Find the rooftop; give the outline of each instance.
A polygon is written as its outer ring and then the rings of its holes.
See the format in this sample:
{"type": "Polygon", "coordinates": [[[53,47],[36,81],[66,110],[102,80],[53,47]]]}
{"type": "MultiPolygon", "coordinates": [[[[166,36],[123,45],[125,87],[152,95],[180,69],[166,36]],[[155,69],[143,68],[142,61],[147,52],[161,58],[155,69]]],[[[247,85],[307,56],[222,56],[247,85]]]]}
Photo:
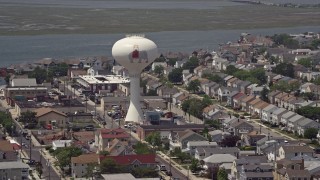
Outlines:
{"type": "Polygon", "coordinates": [[[19,161],[8,161],[6,162],[0,162],[0,169],[20,169],[24,168],[29,169],[29,165],[26,164],[19,161]]]}
{"type": "Polygon", "coordinates": [[[28,78],[24,79],[12,79],[11,86],[14,87],[26,87],[37,86],[36,79],[34,78],[28,78]]]}
{"type": "Polygon", "coordinates": [[[74,163],[84,164],[93,163],[98,163],[99,161],[99,154],[98,154],[92,153],[94,154],[83,154],[77,157],[71,157],[71,162],[74,163]]]}
{"type": "Polygon", "coordinates": [[[121,76],[117,75],[98,75],[94,76],[86,75],[82,75],[84,76],[79,76],[81,79],[90,84],[114,84],[129,83],[130,81],[130,79],[129,78],[125,78],[121,76]]]}

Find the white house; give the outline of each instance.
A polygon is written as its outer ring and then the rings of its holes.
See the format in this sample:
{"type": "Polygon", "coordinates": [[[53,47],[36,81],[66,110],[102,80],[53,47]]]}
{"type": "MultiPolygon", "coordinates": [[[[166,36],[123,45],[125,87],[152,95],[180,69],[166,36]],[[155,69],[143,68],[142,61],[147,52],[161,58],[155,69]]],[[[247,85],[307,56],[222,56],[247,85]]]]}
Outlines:
{"type": "Polygon", "coordinates": [[[272,120],[272,113],[279,108],[275,106],[276,105],[271,104],[269,105],[263,109],[262,110],[262,119],[260,120],[267,122],[271,122],[272,120]]]}
{"type": "Polygon", "coordinates": [[[72,140],[54,140],[56,141],[52,141],[52,149],[55,150],[58,148],[69,147],[71,144],[72,140]]]}

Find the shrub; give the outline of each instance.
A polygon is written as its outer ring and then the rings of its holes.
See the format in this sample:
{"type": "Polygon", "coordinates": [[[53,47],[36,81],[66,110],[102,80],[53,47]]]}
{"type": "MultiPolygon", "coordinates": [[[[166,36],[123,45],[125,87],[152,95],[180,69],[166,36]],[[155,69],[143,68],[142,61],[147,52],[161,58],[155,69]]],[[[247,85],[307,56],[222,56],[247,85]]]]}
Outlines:
{"type": "Polygon", "coordinates": [[[52,147],[53,146],[49,145],[45,147],[46,150],[50,150],[52,147]]]}

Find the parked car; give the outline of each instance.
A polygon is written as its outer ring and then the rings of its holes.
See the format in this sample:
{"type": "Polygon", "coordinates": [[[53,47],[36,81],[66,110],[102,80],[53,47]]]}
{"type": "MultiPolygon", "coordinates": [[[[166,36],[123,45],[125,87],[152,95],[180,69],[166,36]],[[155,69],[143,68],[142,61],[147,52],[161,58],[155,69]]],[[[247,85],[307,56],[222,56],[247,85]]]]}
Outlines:
{"type": "Polygon", "coordinates": [[[87,125],[85,128],[86,131],[94,131],[94,126],[92,125],[87,125]]]}

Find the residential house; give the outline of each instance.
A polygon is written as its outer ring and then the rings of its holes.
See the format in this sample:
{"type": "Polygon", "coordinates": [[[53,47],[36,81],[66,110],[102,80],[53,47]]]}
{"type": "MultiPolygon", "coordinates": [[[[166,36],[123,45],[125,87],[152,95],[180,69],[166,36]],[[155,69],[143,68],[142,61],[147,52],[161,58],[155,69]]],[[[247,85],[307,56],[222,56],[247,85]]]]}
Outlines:
{"type": "Polygon", "coordinates": [[[286,97],[290,94],[283,92],[280,93],[276,95],[275,94],[274,100],[274,104],[279,107],[281,107],[281,102],[282,98],[286,97]]]}
{"type": "Polygon", "coordinates": [[[186,86],[188,84],[190,80],[194,75],[192,72],[191,74],[189,70],[183,70],[182,75],[183,81],[186,86]]]}
{"type": "Polygon", "coordinates": [[[179,90],[177,88],[173,87],[172,88],[167,86],[161,86],[157,88],[157,92],[158,96],[162,97],[169,102],[173,101],[172,100],[173,95],[179,92],[179,90]]]}
{"type": "Polygon", "coordinates": [[[286,96],[282,97],[281,102],[280,100],[280,104],[278,104],[278,107],[280,107],[284,108],[289,109],[289,103],[287,102],[291,102],[289,101],[297,99],[294,95],[289,94],[286,96]]]}
{"type": "Polygon", "coordinates": [[[69,69],[68,72],[69,78],[73,80],[75,80],[79,78],[79,77],[83,75],[87,75],[87,71],[82,69],[69,69]]]}
{"type": "Polygon", "coordinates": [[[1,180],[15,180],[13,179],[22,180],[28,180],[29,178],[29,165],[20,161],[11,161],[9,162],[0,162],[0,176],[1,180]]]}
{"type": "Polygon", "coordinates": [[[128,142],[124,141],[120,141],[119,139],[114,139],[110,142],[108,142],[108,144],[106,148],[105,147],[105,151],[108,151],[110,156],[114,156],[125,155],[130,154],[131,150],[133,150],[128,147],[128,142]]]}
{"type": "Polygon", "coordinates": [[[297,130],[297,123],[302,120],[306,118],[302,116],[297,114],[297,115],[294,116],[288,119],[288,123],[287,124],[288,131],[292,131],[294,134],[297,130]]]}
{"type": "Polygon", "coordinates": [[[179,92],[177,93],[172,96],[172,103],[175,105],[179,105],[177,106],[181,105],[184,100],[188,99],[189,96],[190,95],[183,92],[179,92]]]}
{"type": "Polygon", "coordinates": [[[123,66],[116,65],[112,67],[112,73],[116,75],[119,75],[124,77],[128,77],[129,75],[129,74],[128,70],[123,67],[123,66]]]}
{"type": "Polygon", "coordinates": [[[182,152],[184,152],[188,153],[192,156],[196,155],[195,154],[196,149],[199,148],[214,148],[218,147],[218,144],[216,142],[202,141],[190,141],[187,143],[187,147],[186,149],[182,149],[182,152]]]}
{"type": "Polygon", "coordinates": [[[162,66],[163,68],[167,67],[167,63],[165,62],[153,62],[151,68],[152,71],[155,71],[155,67],[158,66],[162,66]]]}
{"type": "Polygon", "coordinates": [[[212,98],[216,98],[217,100],[218,96],[218,92],[221,86],[222,85],[216,84],[210,88],[210,94],[212,98]]]}
{"type": "Polygon", "coordinates": [[[115,139],[117,139],[121,141],[128,141],[130,137],[130,136],[126,131],[125,129],[118,128],[116,129],[101,129],[100,131],[96,131],[95,134],[95,146],[99,147],[98,148],[98,151],[103,151],[107,146],[108,148],[109,143],[115,139]]]}
{"type": "Polygon", "coordinates": [[[61,127],[61,128],[65,127],[65,125],[67,121],[68,116],[66,114],[59,111],[55,109],[47,107],[44,107],[36,109],[34,111],[36,114],[36,120],[39,126],[44,127],[50,124],[53,128],[56,127],[61,127]]]}
{"type": "Polygon", "coordinates": [[[229,132],[234,135],[236,135],[240,137],[242,134],[246,134],[252,131],[253,131],[254,128],[253,125],[252,125],[248,123],[244,120],[242,120],[238,119],[237,121],[233,122],[230,126],[229,132]]]}
{"type": "Polygon", "coordinates": [[[115,156],[105,156],[100,158],[100,162],[101,162],[106,159],[111,159],[117,164],[121,166],[126,170],[128,171],[133,169],[134,168],[146,168],[155,169],[158,163],[156,161],[156,155],[154,154],[135,154],[137,155],[133,155],[115,156]]]}
{"type": "Polygon", "coordinates": [[[232,78],[228,80],[226,85],[228,86],[226,87],[233,87],[233,84],[237,82],[235,81],[239,81],[239,79],[235,77],[232,78]]]}
{"type": "Polygon", "coordinates": [[[268,106],[263,109],[262,110],[262,116],[261,121],[269,122],[269,124],[272,120],[272,116],[273,112],[277,110],[279,108],[274,105],[270,104],[268,106]]]}
{"type": "Polygon", "coordinates": [[[94,154],[83,154],[79,156],[75,157],[71,157],[71,176],[74,178],[82,178],[86,176],[88,172],[87,173],[89,165],[94,164],[98,164],[99,162],[99,156],[101,155],[97,154],[93,153],[94,154]]]}
{"type": "Polygon", "coordinates": [[[168,66],[163,69],[163,73],[167,78],[170,72],[171,73],[172,72],[174,68],[172,66],[168,66]]]}
{"type": "Polygon", "coordinates": [[[254,165],[258,166],[262,164],[266,164],[267,162],[267,158],[265,156],[261,156],[255,155],[253,156],[240,156],[239,159],[234,160],[234,161],[231,168],[231,174],[230,172],[231,177],[236,179],[240,179],[240,174],[242,171],[242,166],[245,165],[254,165]]]}
{"type": "Polygon", "coordinates": [[[258,104],[262,102],[265,102],[263,101],[259,98],[255,98],[255,99],[250,101],[248,104],[249,104],[248,109],[249,109],[248,112],[252,115],[254,115],[254,107],[258,104]]]}
{"type": "Polygon", "coordinates": [[[245,94],[249,94],[248,93],[247,89],[252,83],[248,81],[243,81],[237,86],[239,87],[241,92],[245,94]]]}
{"type": "Polygon", "coordinates": [[[223,164],[228,163],[232,164],[235,159],[237,159],[237,157],[229,154],[214,154],[210,156],[203,159],[204,163],[208,168],[217,167],[218,167],[223,164]]]}
{"type": "Polygon", "coordinates": [[[287,109],[291,111],[295,111],[300,108],[306,106],[312,106],[317,103],[312,101],[307,100],[307,101],[302,98],[298,97],[295,98],[290,98],[292,99],[288,100],[287,105],[287,109]]]}
{"type": "Polygon", "coordinates": [[[228,97],[233,92],[237,92],[239,91],[235,88],[221,86],[218,90],[218,100],[222,102],[223,101],[227,101],[228,97]]]}
{"type": "Polygon", "coordinates": [[[4,140],[0,140],[0,162],[6,162],[13,161],[17,161],[17,154],[15,150],[13,145],[8,141],[4,140]]]}
{"type": "Polygon", "coordinates": [[[76,69],[82,69],[84,68],[84,64],[81,60],[80,62],[80,59],[66,59],[68,60],[64,60],[64,64],[65,63],[67,64],[69,68],[76,69]]]}
{"type": "Polygon", "coordinates": [[[206,107],[203,109],[203,116],[206,118],[208,118],[209,114],[209,112],[213,111],[214,113],[216,106],[214,105],[210,105],[206,107]]]}
{"type": "Polygon", "coordinates": [[[224,70],[223,64],[224,65],[226,63],[228,63],[228,60],[223,58],[219,58],[220,57],[216,58],[213,58],[212,65],[212,66],[215,70],[220,71],[224,70]]]}
{"type": "Polygon", "coordinates": [[[263,101],[260,102],[252,106],[253,107],[253,111],[250,113],[254,116],[256,116],[261,118],[262,114],[262,109],[263,109],[268,106],[270,105],[270,104],[263,101]]]}
{"type": "Polygon", "coordinates": [[[224,84],[227,86],[228,81],[234,78],[234,76],[230,75],[226,76],[223,80],[224,80],[224,84]]]}
{"type": "Polygon", "coordinates": [[[309,90],[311,89],[308,87],[313,86],[315,86],[315,84],[309,82],[305,82],[307,83],[302,84],[299,89],[301,93],[311,92],[309,90]]]}
{"type": "Polygon", "coordinates": [[[221,142],[224,138],[225,137],[231,135],[229,132],[227,132],[220,130],[212,130],[214,131],[209,131],[208,133],[211,137],[212,142],[217,142],[219,145],[221,142]]]}
{"type": "Polygon", "coordinates": [[[202,77],[202,75],[207,74],[209,74],[213,71],[207,67],[203,66],[199,66],[194,69],[194,74],[198,76],[198,77],[202,77]]]}
{"type": "Polygon", "coordinates": [[[175,66],[174,64],[174,68],[182,68],[184,64],[189,60],[187,59],[184,59],[176,61],[175,66]]]}
{"type": "Polygon", "coordinates": [[[308,146],[290,145],[286,146],[281,146],[279,149],[278,157],[279,155],[279,160],[284,159],[289,159],[289,160],[297,156],[307,155],[311,157],[313,157],[314,150],[308,146]]]}
{"type": "Polygon", "coordinates": [[[211,88],[216,85],[218,84],[214,82],[210,82],[204,85],[204,87],[203,92],[204,90],[205,94],[209,96],[209,97],[213,97],[213,95],[211,93],[211,88]]]}
{"type": "Polygon", "coordinates": [[[247,112],[249,112],[249,103],[257,98],[254,97],[256,96],[249,95],[251,96],[248,96],[240,100],[241,104],[241,110],[247,112]]]}
{"type": "Polygon", "coordinates": [[[272,114],[271,119],[271,124],[278,126],[280,124],[281,118],[282,115],[288,112],[286,109],[282,108],[280,108],[276,109],[272,114]]]}
{"type": "Polygon", "coordinates": [[[170,149],[172,150],[176,148],[184,149],[187,148],[187,143],[190,141],[207,141],[207,138],[206,138],[195,132],[189,129],[184,130],[186,131],[177,132],[173,132],[169,135],[170,145],[170,149]]]}
{"type": "Polygon", "coordinates": [[[296,180],[300,179],[302,180],[307,179],[311,179],[311,176],[308,170],[305,170],[304,160],[303,158],[300,160],[296,160],[284,159],[277,161],[276,165],[276,169],[274,175],[276,179],[281,180],[292,180],[290,179],[296,180]]]}
{"type": "Polygon", "coordinates": [[[304,136],[305,130],[310,129],[308,128],[313,128],[320,129],[320,124],[317,122],[307,118],[305,118],[299,121],[298,122],[296,126],[297,132],[299,135],[304,136]]]}
{"type": "Polygon", "coordinates": [[[161,85],[162,87],[162,82],[154,80],[151,80],[147,82],[146,87],[146,93],[148,93],[152,91],[155,92],[157,92],[157,87],[158,89],[161,85]]]}
{"type": "Polygon", "coordinates": [[[281,123],[281,125],[286,127],[288,123],[288,120],[292,117],[296,115],[297,115],[297,114],[291,111],[288,111],[288,112],[282,115],[281,118],[280,125],[281,123]]]}
{"type": "Polygon", "coordinates": [[[261,94],[261,91],[265,88],[262,86],[256,86],[252,87],[252,89],[250,91],[251,95],[258,96],[262,95],[261,94]]]}
{"type": "Polygon", "coordinates": [[[275,104],[275,98],[279,93],[280,95],[281,91],[275,90],[276,91],[271,91],[268,95],[268,99],[270,103],[271,104],[275,104]]]}
{"type": "Polygon", "coordinates": [[[235,94],[234,96],[230,96],[230,102],[228,103],[227,104],[234,108],[239,109],[241,109],[241,100],[247,97],[248,96],[241,92],[234,92],[235,94]]]}
{"type": "Polygon", "coordinates": [[[254,88],[258,87],[258,84],[252,84],[248,86],[246,90],[246,94],[249,95],[253,95],[254,93],[253,92],[254,88]]]}
{"type": "Polygon", "coordinates": [[[272,171],[273,171],[273,167],[270,165],[242,165],[241,169],[240,176],[239,180],[272,180],[274,179],[272,171]]]}

